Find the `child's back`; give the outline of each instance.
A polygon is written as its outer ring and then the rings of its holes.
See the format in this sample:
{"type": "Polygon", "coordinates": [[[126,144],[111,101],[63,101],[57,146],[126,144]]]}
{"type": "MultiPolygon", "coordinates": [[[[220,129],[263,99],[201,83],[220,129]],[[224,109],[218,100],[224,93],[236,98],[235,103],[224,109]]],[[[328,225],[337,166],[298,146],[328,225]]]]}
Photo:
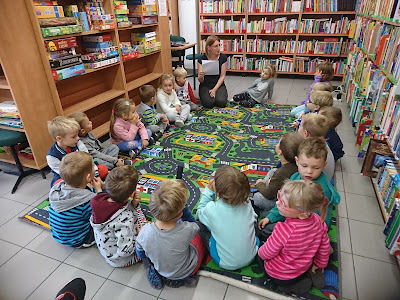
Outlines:
{"type": "Polygon", "coordinates": [[[329,147],[332,152],[335,161],[343,157],[344,153],[343,148],[343,144],[340,138],[335,129],[340,123],[342,119],[342,114],[340,109],[335,107],[325,107],[320,110],[319,114],[324,115],[328,119],[329,123],[329,128],[326,134],[325,133],[325,138],[329,147]]]}

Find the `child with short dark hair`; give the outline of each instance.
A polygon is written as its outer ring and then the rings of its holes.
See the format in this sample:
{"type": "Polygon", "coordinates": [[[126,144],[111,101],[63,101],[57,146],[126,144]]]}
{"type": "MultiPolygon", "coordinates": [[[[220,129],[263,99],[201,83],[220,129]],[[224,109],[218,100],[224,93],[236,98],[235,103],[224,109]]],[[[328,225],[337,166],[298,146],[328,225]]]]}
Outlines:
{"type": "Polygon", "coordinates": [[[86,185],[92,184],[97,194],[101,192],[104,184],[100,178],[94,178],[95,173],[93,160],[89,153],[78,151],[65,155],[62,159],[60,165],[60,173],[62,180],[58,181],[51,189],[49,195],[49,200],[50,204],[49,211],[49,223],[53,237],[58,242],[65,245],[78,248],[83,247],[89,247],[95,243],[93,231],[89,221],[92,211],[90,205],[90,201],[96,194],[86,185]]]}
{"type": "Polygon", "coordinates": [[[286,218],[284,222],[278,222],[272,234],[264,244],[259,248],[258,253],[259,257],[264,260],[264,267],[267,274],[278,287],[280,291],[290,294],[292,293],[301,294],[307,292],[313,285],[319,289],[323,288],[325,284],[325,280],[323,272],[328,263],[330,251],[330,242],[327,233],[328,229],[324,221],[327,210],[326,208],[327,202],[322,186],[316,182],[308,180],[297,180],[293,181],[286,181],[281,190],[278,191],[278,195],[277,208],[280,214],[286,218]],[[321,218],[314,212],[316,211],[321,211],[321,218]]]}
{"type": "Polygon", "coordinates": [[[331,150],[335,160],[335,162],[341,158],[345,154],[343,150],[343,144],[339,136],[335,130],[335,128],[339,125],[342,120],[342,113],[340,109],[336,107],[323,107],[318,113],[328,118],[329,124],[329,128],[325,136],[328,145],[331,150]]]}
{"type": "Polygon", "coordinates": [[[191,222],[180,220],[187,203],[188,193],[188,189],[182,180],[178,179],[162,181],[152,193],[149,205],[150,212],[155,219],[155,222],[147,224],[142,228],[136,242],[136,251],[138,255],[142,259],[147,270],[147,275],[149,283],[153,288],[161,289],[164,283],[164,278],[167,286],[176,288],[183,285],[192,286],[198,282],[194,277],[201,264],[205,251],[205,247],[198,233],[200,228],[195,222],[191,222]]]}
{"type": "Polygon", "coordinates": [[[156,102],[156,92],[155,88],[151,85],[144,85],[139,88],[139,94],[141,101],[138,107],[137,112],[141,118],[147,129],[150,129],[152,133],[154,139],[157,140],[161,138],[164,131],[166,131],[169,127],[169,123],[168,119],[165,114],[157,113],[154,106],[156,102]]]}
{"type": "Polygon", "coordinates": [[[80,124],[80,129],[78,134],[81,140],[85,145],[89,152],[92,156],[99,164],[104,165],[110,170],[116,167],[124,165],[124,159],[118,159],[119,147],[113,144],[106,147],[104,147],[100,141],[91,132],[93,128],[92,123],[84,112],[78,112],[68,116],[68,117],[76,120],[80,124]]]}
{"type": "Polygon", "coordinates": [[[254,258],[257,252],[258,246],[258,240],[255,233],[255,224],[257,217],[248,198],[250,195],[250,186],[248,178],[238,170],[230,166],[222,166],[216,171],[214,179],[210,181],[202,195],[197,208],[197,217],[202,224],[200,234],[204,242],[209,249],[212,258],[219,267],[229,270],[235,270],[248,265],[254,258]]]}
{"type": "Polygon", "coordinates": [[[193,111],[200,110],[200,108],[196,105],[197,101],[194,95],[190,84],[187,80],[187,71],[182,67],[178,67],[174,70],[173,74],[175,78],[175,90],[178,98],[182,105],[184,104],[188,104],[190,106],[190,110],[193,111]]]}
{"type": "Polygon", "coordinates": [[[324,61],[317,66],[314,76],[315,79],[313,83],[310,85],[309,92],[305,100],[303,100],[301,104],[306,104],[309,100],[313,85],[319,82],[325,82],[330,83],[330,80],[332,80],[334,76],[334,70],[332,65],[330,62],[324,61]]]}
{"type": "Polygon", "coordinates": [[[136,189],[138,178],[138,173],[134,167],[126,165],[111,170],[106,179],[105,186],[106,192],[99,194],[92,199],[90,203],[93,212],[90,221],[93,228],[96,242],[99,250],[102,255],[109,264],[114,267],[126,267],[135,264],[140,260],[137,256],[135,250],[135,242],[140,229],[146,222],[145,216],[142,212],[139,204],[141,199],[140,194],[136,189]],[[128,201],[131,196],[133,201],[128,201]]]}

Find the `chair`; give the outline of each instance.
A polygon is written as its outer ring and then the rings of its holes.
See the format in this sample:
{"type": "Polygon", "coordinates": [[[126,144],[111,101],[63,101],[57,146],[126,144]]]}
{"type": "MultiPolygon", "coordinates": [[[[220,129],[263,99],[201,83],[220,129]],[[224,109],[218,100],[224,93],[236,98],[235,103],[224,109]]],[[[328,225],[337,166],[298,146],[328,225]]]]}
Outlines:
{"type": "MultiPolygon", "coordinates": [[[[0,147],[9,146],[17,167],[19,171],[19,176],[13,188],[11,194],[15,193],[16,189],[17,189],[19,184],[23,178],[37,171],[38,170],[31,170],[25,171],[19,159],[16,151],[14,146],[20,143],[28,141],[24,133],[10,130],[0,129],[0,147]]],[[[5,171],[5,173],[9,173],[13,174],[14,172],[5,171]]],[[[41,174],[44,176],[44,173],[41,174]]]]}
{"type": "MultiPolygon", "coordinates": [[[[173,57],[177,57],[180,59],[177,61],[173,60],[172,62],[172,66],[176,68],[178,66],[179,66],[183,67],[185,54],[185,50],[175,50],[171,49],[171,56],[173,57]]],[[[184,38],[179,36],[172,36],[171,34],[170,39],[171,44],[182,44],[186,42],[184,38]]]]}

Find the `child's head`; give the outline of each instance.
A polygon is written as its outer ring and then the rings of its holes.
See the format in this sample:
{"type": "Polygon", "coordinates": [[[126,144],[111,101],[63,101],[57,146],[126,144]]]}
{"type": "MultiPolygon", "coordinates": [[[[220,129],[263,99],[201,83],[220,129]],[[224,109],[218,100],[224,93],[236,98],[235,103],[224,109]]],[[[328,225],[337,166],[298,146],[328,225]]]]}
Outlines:
{"type": "Polygon", "coordinates": [[[299,134],[305,138],[314,137],[324,137],[328,129],[329,125],[328,119],[324,116],[319,114],[309,113],[310,114],[306,114],[302,117],[300,126],[298,130],[298,134],[299,134]]]}
{"type": "Polygon", "coordinates": [[[114,132],[114,127],[115,121],[117,117],[121,118],[125,120],[130,120],[137,114],[136,109],[134,102],[130,99],[124,98],[120,98],[115,101],[111,114],[110,121],[110,133],[112,138],[114,139],[118,139],[114,132]]]}
{"type": "Polygon", "coordinates": [[[67,185],[71,186],[76,188],[85,186],[92,181],[95,173],[93,159],[91,155],[86,152],[81,151],[77,151],[68,154],[63,157],[61,161],[60,168],[60,175],[67,185]]]}
{"type": "Polygon", "coordinates": [[[329,81],[333,79],[334,75],[334,70],[332,64],[329,62],[326,61],[321,63],[317,66],[317,70],[319,70],[322,74],[322,80],[325,81],[329,81]]]}
{"type": "Polygon", "coordinates": [[[68,116],[70,118],[74,119],[79,123],[80,127],[79,136],[86,136],[88,132],[92,131],[92,123],[89,119],[85,113],[81,112],[77,112],[68,116]]]}
{"type": "Polygon", "coordinates": [[[331,93],[327,91],[312,91],[310,95],[310,99],[307,103],[307,108],[311,111],[313,112],[322,108],[322,107],[331,106],[333,105],[333,98],[331,93]]]}
{"type": "Polygon", "coordinates": [[[139,88],[139,95],[142,102],[150,106],[155,104],[155,99],[156,93],[155,88],[151,85],[144,85],[139,88]]]}
{"type": "Polygon", "coordinates": [[[220,198],[226,203],[234,206],[245,203],[250,194],[250,186],[249,181],[246,175],[242,173],[238,170],[230,166],[221,166],[216,172],[214,177],[215,183],[215,189],[216,195],[220,198]]]}
{"type": "Polygon", "coordinates": [[[270,78],[275,78],[277,75],[276,66],[274,65],[269,65],[271,66],[266,66],[263,70],[260,76],[264,80],[266,80],[270,78]]]}
{"type": "Polygon", "coordinates": [[[175,77],[176,82],[181,86],[185,84],[187,77],[187,71],[182,67],[178,67],[174,70],[173,74],[175,77]]]}
{"type": "Polygon", "coordinates": [[[112,169],[109,173],[106,178],[105,185],[106,192],[108,193],[113,201],[119,203],[127,203],[128,200],[133,194],[135,192],[138,180],[138,173],[134,167],[127,165],[112,169]]]}
{"type": "Polygon", "coordinates": [[[311,213],[320,209],[321,217],[321,221],[324,221],[326,216],[328,201],[324,195],[324,192],[320,184],[316,182],[308,180],[299,180],[291,181],[287,180],[284,184],[282,188],[278,193],[277,207],[281,215],[287,218],[293,218],[304,219],[308,218],[311,213]]]}
{"type": "Polygon", "coordinates": [[[174,77],[170,74],[162,74],[160,78],[160,87],[165,93],[169,95],[171,94],[173,89],[174,89],[174,77]]]}
{"type": "Polygon", "coordinates": [[[311,91],[326,91],[332,93],[333,89],[333,87],[331,83],[325,82],[316,82],[312,87],[311,91]]]}
{"type": "Polygon", "coordinates": [[[59,146],[63,148],[70,147],[75,147],[79,140],[78,134],[80,129],[79,123],[73,119],[66,117],[62,116],[58,116],[51,121],[48,121],[48,130],[54,141],[56,141],[59,146]]]}
{"type": "Polygon", "coordinates": [[[332,106],[333,107],[323,107],[319,112],[319,114],[324,116],[328,119],[329,125],[329,129],[333,130],[339,125],[342,120],[342,113],[340,109],[332,106]]]}
{"type": "Polygon", "coordinates": [[[303,141],[300,145],[298,149],[298,154],[296,157],[296,163],[298,167],[298,171],[302,179],[313,180],[319,177],[321,173],[326,165],[326,161],[328,152],[326,143],[323,138],[308,138],[303,141]]]}
{"type": "Polygon", "coordinates": [[[158,186],[153,192],[150,199],[149,208],[151,213],[154,218],[163,222],[167,222],[179,218],[186,204],[188,196],[188,190],[185,184],[182,180],[178,179],[173,179],[171,180],[162,181],[158,186]]]}
{"type": "Polygon", "coordinates": [[[279,155],[284,157],[284,159],[291,163],[295,163],[296,162],[295,157],[297,156],[298,148],[301,143],[304,139],[303,137],[298,134],[294,132],[290,132],[283,135],[276,147],[276,151],[279,155]]]}

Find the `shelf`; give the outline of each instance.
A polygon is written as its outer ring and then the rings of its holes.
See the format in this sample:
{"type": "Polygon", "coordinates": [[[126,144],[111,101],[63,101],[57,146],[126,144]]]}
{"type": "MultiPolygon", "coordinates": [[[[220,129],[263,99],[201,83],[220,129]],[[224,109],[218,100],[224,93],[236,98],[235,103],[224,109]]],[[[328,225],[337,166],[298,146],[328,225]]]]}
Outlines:
{"type": "Polygon", "coordinates": [[[64,110],[64,115],[69,115],[76,112],[84,112],[90,109],[119,96],[120,96],[125,93],[125,91],[112,89],[113,90],[110,90],[95,96],[82,101],[65,109],[64,110]]]}
{"type": "Polygon", "coordinates": [[[310,33],[299,33],[299,36],[324,36],[324,37],[328,36],[333,37],[337,37],[348,36],[348,34],[339,33],[337,34],[326,34],[310,33]]]}
{"type": "Polygon", "coordinates": [[[294,33],[256,33],[250,32],[246,34],[248,35],[252,35],[269,36],[295,36],[298,34],[294,33]]]}
{"type": "Polygon", "coordinates": [[[12,131],[25,132],[25,129],[23,128],[18,128],[9,126],[1,125],[0,124],[0,129],[3,129],[12,131]]]}
{"type": "MultiPolygon", "coordinates": [[[[34,159],[30,159],[20,155],[18,155],[18,157],[22,165],[25,167],[39,170],[36,163],[34,159]]],[[[10,155],[4,152],[2,153],[0,153],[0,161],[8,163],[13,164],[15,165],[15,161],[12,155],[10,153],[10,155]]]]}
{"type": "Polygon", "coordinates": [[[62,39],[70,37],[83,36],[88,35],[97,34],[101,33],[114,31],[116,29],[108,29],[106,30],[97,30],[83,31],[85,32],[71,34],[54,36],[46,37],[42,37],[44,41],[45,40],[53,40],[62,39]]]}
{"type": "MultiPolygon", "coordinates": [[[[277,71],[278,74],[283,74],[300,75],[308,75],[313,76],[316,74],[312,73],[294,72],[277,71]]],[[[235,72],[241,72],[246,73],[244,72],[253,73],[259,73],[262,71],[260,70],[241,70],[233,69],[229,69],[226,71],[235,72]]],[[[334,76],[338,77],[342,77],[345,75],[341,74],[334,74],[334,76]]]]}
{"type": "Polygon", "coordinates": [[[341,57],[345,58],[349,55],[341,54],[313,54],[297,53],[296,54],[296,55],[301,56],[315,56],[319,57],[317,56],[326,57],[341,57]]]}
{"type": "Polygon", "coordinates": [[[267,16],[284,15],[298,15],[301,13],[299,12],[275,12],[277,13],[269,12],[260,12],[258,13],[250,12],[246,14],[249,16],[267,16]]]}
{"type": "Polygon", "coordinates": [[[97,71],[105,69],[120,64],[120,62],[116,62],[116,63],[111,64],[101,67],[93,69],[86,69],[85,67],[85,73],[80,76],[84,76],[86,74],[92,73],[97,71]]]}
{"type": "Polygon", "coordinates": [[[242,52],[227,51],[222,51],[220,52],[228,55],[243,55],[246,53],[242,52]]]}
{"type": "Polygon", "coordinates": [[[372,16],[368,16],[363,14],[359,14],[358,12],[357,16],[373,20],[382,22],[388,24],[396,26],[400,26],[400,22],[391,21],[383,18],[384,17],[372,16]]]}
{"type": "Polygon", "coordinates": [[[209,33],[205,33],[201,32],[200,35],[218,35],[216,36],[225,35],[231,35],[235,36],[236,34],[236,36],[239,35],[244,35],[247,33],[214,33],[216,32],[209,33]]]}
{"type": "Polygon", "coordinates": [[[240,13],[200,13],[200,17],[203,16],[244,16],[247,14],[244,12],[240,13]]]}
{"type": "Polygon", "coordinates": [[[0,76],[0,89],[3,89],[10,90],[10,87],[5,77],[6,76],[0,76]]]}
{"type": "Polygon", "coordinates": [[[385,208],[383,204],[382,198],[379,192],[378,187],[371,177],[371,182],[374,188],[375,192],[379,205],[384,221],[385,222],[387,222],[388,218],[388,216],[386,212],[385,208]]]}
{"type": "Polygon", "coordinates": [[[143,85],[148,83],[161,77],[162,73],[151,73],[137,79],[127,83],[127,90],[129,91],[138,88],[143,85]]]}
{"type": "Polygon", "coordinates": [[[356,11],[328,11],[326,12],[302,12],[303,15],[340,15],[344,14],[351,15],[355,15],[356,13],[356,11]]]}
{"type": "Polygon", "coordinates": [[[286,56],[292,56],[295,54],[293,53],[284,53],[268,52],[263,52],[265,53],[259,52],[246,52],[246,54],[255,55],[269,55],[286,56]]]}
{"type": "Polygon", "coordinates": [[[157,53],[160,53],[161,51],[162,50],[158,50],[147,54],[139,54],[138,57],[132,58],[131,59],[123,60],[123,62],[125,62],[133,60],[142,58],[148,56],[153,55],[157,53]]]}
{"type": "Polygon", "coordinates": [[[99,126],[92,130],[92,133],[98,138],[109,132],[110,126],[110,121],[107,122],[99,126]]]}
{"type": "Polygon", "coordinates": [[[137,25],[133,25],[128,27],[124,27],[116,28],[119,30],[127,30],[136,29],[150,27],[157,26],[158,24],[159,23],[155,23],[153,24],[137,25]]]}

